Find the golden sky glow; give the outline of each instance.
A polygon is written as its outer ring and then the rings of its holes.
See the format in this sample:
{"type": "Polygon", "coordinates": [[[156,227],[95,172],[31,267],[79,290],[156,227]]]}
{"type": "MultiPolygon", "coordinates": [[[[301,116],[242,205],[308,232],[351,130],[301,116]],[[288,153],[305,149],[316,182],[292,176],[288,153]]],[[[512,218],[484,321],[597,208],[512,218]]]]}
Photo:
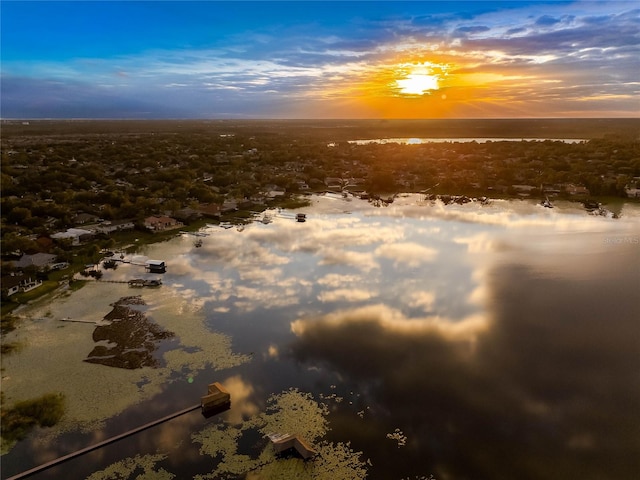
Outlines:
{"type": "Polygon", "coordinates": [[[245,2],[160,2],[163,7],[150,22],[144,2],[4,2],[2,21],[2,111],[6,117],[118,117],[313,118],[564,117],[638,117],[640,90],[638,80],[638,11],[630,1],[546,3],[525,0],[507,6],[504,2],[370,2],[329,2],[303,2],[298,5],[258,1],[248,10],[245,2]],[[122,36],[121,18],[141,29],[122,36]],[[176,15],[181,16],[182,28],[176,29],[176,15]],[[92,28],[99,17],[100,29],[92,28]]]}

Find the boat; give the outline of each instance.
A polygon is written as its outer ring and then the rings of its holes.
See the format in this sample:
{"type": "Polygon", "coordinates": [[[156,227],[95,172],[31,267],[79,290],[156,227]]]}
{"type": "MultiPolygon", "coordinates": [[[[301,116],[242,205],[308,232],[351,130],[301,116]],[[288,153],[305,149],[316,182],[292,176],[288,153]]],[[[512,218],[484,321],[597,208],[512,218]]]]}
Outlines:
{"type": "Polygon", "coordinates": [[[546,197],[545,200],[541,201],[541,205],[547,208],[554,208],[553,204],[550,201],[548,197],[546,197]]]}
{"type": "Polygon", "coordinates": [[[198,239],[194,242],[194,246],[198,248],[202,246],[203,244],[202,238],[201,240],[200,238],[198,239]]]}

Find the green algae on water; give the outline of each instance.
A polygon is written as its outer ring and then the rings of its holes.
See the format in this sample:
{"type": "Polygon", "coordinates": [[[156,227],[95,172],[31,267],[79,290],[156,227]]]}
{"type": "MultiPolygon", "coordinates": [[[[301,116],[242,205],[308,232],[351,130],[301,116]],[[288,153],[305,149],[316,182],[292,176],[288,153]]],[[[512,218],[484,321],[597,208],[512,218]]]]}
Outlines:
{"type": "Polygon", "coordinates": [[[64,395],[66,406],[65,415],[54,428],[39,431],[39,440],[50,441],[62,432],[75,431],[91,432],[101,428],[105,421],[132,406],[158,395],[168,383],[184,378],[185,372],[193,376],[208,365],[219,370],[248,362],[251,357],[234,353],[230,337],[208,330],[203,313],[166,289],[162,293],[152,289],[142,294],[145,312],[162,330],[175,333],[172,349],[164,352],[158,369],[148,365],[133,369],[113,368],[85,361],[87,355],[96,345],[92,336],[95,329],[94,322],[102,322],[112,309],[112,305],[131,292],[127,284],[88,282],[85,287],[51,303],[29,306],[21,311],[22,321],[3,340],[19,343],[24,347],[3,358],[2,392],[8,405],[56,391],[64,395]],[[60,321],[69,318],[76,321],[60,321]]]}
{"type": "Polygon", "coordinates": [[[111,465],[105,469],[92,474],[85,480],[171,480],[177,477],[173,474],[156,465],[158,463],[166,459],[168,455],[158,454],[155,455],[146,455],[142,456],[138,455],[134,457],[124,459],[111,465]],[[143,473],[138,473],[141,469],[143,473]]]}
{"type": "Polygon", "coordinates": [[[192,436],[193,441],[201,444],[200,453],[221,460],[209,474],[196,476],[196,480],[208,480],[245,475],[246,480],[273,479],[308,479],[331,480],[336,478],[363,479],[367,477],[367,464],[361,460],[361,452],[354,452],[348,443],[334,443],[321,440],[330,428],[326,418],[329,412],[325,404],[316,402],[311,394],[293,388],[269,398],[266,410],[237,427],[220,423],[212,425],[192,436]],[[314,445],[318,453],[313,459],[305,460],[294,455],[277,455],[267,436],[273,433],[285,433],[298,434],[314,445]],[[243,434],[254,430],[259,431],[263,437],[262,448],[259,454],[253,456],[239,452],[238,444],[243,434]]]}
{"type": "Polygon", "coordinates": [[[41,427],[51,427],[58,423],[64,414],[65,408],[64,396],[60,394],[51,393],[42,396],[42,397],[19,402],[14,405],[7,408],[3,404],[1,417],[2,427],[1,446],[0,450],[3,454],[7,452],[14,446],[16,442],[22,439],[37,425],[41,427]]]}

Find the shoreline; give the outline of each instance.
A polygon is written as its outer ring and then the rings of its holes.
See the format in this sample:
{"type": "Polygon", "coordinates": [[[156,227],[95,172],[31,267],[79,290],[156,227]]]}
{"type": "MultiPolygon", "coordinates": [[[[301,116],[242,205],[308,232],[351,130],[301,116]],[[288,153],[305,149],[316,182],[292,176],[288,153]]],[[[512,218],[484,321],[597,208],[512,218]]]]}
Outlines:
{"type": "MultiPolygon", "coordinates": [[[[477,202],[484,197],[489,203],[493,200],[520,201],[537,204],[542,201],[530,196],[494,195],[488,197],[475,195],[438,193],[431,193],[402,191],[404,192],[367,194],[365,199],[355,193],[347,192],[352,195],[374,204],[377,200],[384,205],[393,203],[394,198],[409,195],[424,195],[426,200],[435,201],[450,198],[442,202],[446,205],[457,203],[455,199],[469,199],[463,203],[477,202]]],[[[117,233],[115,238],[121,237],[120,242],[123,246],[114,246],[112,250],[134,253],[141,247],[167,241],[180,234],[177,229],[152,234],[137,231],[117,233]]],[[[70,288],[82,288],[86,282],[93,281],[88,278],[76,278],[80,271],[75,271],[68,280],[58,281],[59,285],[52,291],[45,292],[41,295],[35,296],[37,289],[28,292],[32,297],[25,303],[20,303],[11,309],[11,302],[3,302],[3,309],[2,316],[11,315],[17,316],[19,311],[50,296],[54,299],[62,294],[70,288]]],[[[231,214],[223,216],[214,223],[211,219],[203,218],[181,226],[180,231],[194,232],[199,230],[208,224],[229,222],[234,225],[241,225],[252,217],[244,218],[240,210],[237,214],[231,214]]],[[[599,203],[608,212],[612,212],[617,217],[626,203],[633,204],[640,204],[640,198],[633,198],[604,197],[588,199],[599,203]],[[614,205],[613,211],[605,208],[614,205]]],[[[264,211],[274,208],[286,208],[278,205],[298,204],[292,211],[309,205],[313,197],[322,196],[328,193],[343,194],[341,193],[324,190],[299,195],[294,199],[289,199],[282,202],[276,202],[271,206],[267,207],[264,211]]],[[[552,202],[559,202],[580,205],[586,215],[594,214],[584,206],[586,199],[580,198],[552,197],[552,202]]],[[[82,246],[92,245],[89,243],[82,246]]]]}

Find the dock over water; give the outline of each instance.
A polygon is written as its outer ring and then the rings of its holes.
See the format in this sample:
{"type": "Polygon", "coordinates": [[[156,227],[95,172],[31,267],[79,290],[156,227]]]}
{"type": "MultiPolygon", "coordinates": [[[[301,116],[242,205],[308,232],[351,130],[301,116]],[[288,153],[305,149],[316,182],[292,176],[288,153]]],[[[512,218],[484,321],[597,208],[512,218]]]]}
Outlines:
{"type": "Polygon", "coordinates": [[[303,437],[297,434],[271,434],[269,437],[276,453],[281,453],[290,449],[293,449],[306,460],[314,456],[318,453],[303,437]]]}
{"type": "Polygon", "coordinates": [[[208,417],[214,414],[224,411],[230,408],[230,393],[218,382],[214,382],[208,386],[208,391],[207,395],[203,396],[200,403],[168,415],[135,428],[90,446],[58,458],[8,478],[7,480],[19,480],[27,478],[80,456],[130,436],[201,408],[203,416],[208,417]]]}

